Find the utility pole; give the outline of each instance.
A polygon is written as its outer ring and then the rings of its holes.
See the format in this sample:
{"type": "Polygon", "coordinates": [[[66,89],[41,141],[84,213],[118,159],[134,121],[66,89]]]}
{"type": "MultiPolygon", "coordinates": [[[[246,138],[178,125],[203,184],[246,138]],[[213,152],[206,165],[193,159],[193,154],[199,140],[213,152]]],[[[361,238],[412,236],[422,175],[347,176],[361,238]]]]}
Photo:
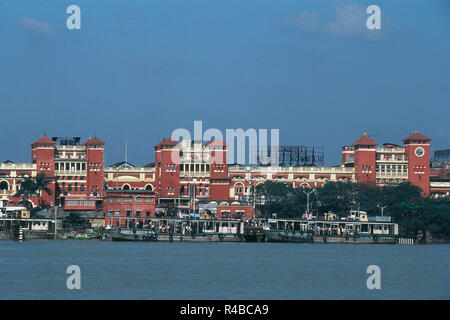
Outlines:
{"type": "Polygon", "coordinates": [[[377,208],[378,206],[381,210],[381,216],[383,216],[384,209],[388,206],[386,205],[387,206],[383,206],[377,205],[377,208]]]}
{"type": "Polygon", "coordinates": [[[249,181],[250,183],[250,187],[252,198],[253,216],[253,221],[254,219],[255,221],[256,215],[255,211],[256,207],[255,185],[255,179],[250,177],[249,181]]]}
{"type": "Polygon", "coordinates": [[[133,196],[133,210],[134,224],[133,228],[136,228],[137,223],[136,210],[136,196],[133,196]]]}
{"type": "Polygon", "coordinates": [[[195,183],[196,182],[196,178],[194,178],[193,181],[194,181],[193,188],[193,211],[191,212],[196,213],[195,207],[196,197],[196,190],[197,192],[196,187],[197,187],[195,183]]]}
{"type": "Polygon", "coordinates": [[[51,208],[52,206],[54,209],[55,215],[54,229],[55,227],[54,234],[54,240],[56,240],[57,234],[57,208],[59,207],[54,206],[54,207],[53,206],[53,202],[51,202],[51,208]]]}
{"type": "Polygon", "coordinates": [[[188,208],[189,212],[189,216],[191,213],[192,200],[191,197],[191,183],[190,185],[191,179],[191,174],[189,170],[188,177],[188,204],[189,206],[188,208]]]}
{"type": "Polygon", "coordinates": [[[118,189],[118,180],[119,172],[119,168],[117,168],[119,167],[115,168],[116,172],[116,189],[118,189]]]}
{"type": "Polygon", "coordinates": [[[128,158],[128,140],[126,135],[125,148],[125,163],[129,163],[127,162],[128,158]]]}

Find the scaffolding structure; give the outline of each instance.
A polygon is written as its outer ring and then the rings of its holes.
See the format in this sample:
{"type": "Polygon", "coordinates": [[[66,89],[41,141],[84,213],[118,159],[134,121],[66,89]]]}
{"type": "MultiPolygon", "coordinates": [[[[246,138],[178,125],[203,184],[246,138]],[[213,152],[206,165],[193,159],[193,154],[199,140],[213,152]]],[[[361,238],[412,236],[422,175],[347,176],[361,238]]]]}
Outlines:
{"type": "Polygon", "coordinates": [[[323,166],[324,162],[324,148],[322,147],[291,146],[280,146],[276,147],[260,147],[256,153],[256,161],[258,165],[264,165],[268,163],[267,159],[271,159],[273,154],[278,161],[277,165],[282,166],[323,166]]]}

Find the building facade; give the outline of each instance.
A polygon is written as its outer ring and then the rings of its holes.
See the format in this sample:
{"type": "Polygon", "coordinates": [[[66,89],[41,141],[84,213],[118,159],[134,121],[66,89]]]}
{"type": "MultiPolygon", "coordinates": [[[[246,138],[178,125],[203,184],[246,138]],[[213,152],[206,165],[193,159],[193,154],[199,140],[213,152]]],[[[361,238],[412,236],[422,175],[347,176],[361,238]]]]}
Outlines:
{"type": "MultiPolygon", "coordinates": [[[[52,180],[48,187],[53,191],[51,195],[41,194],[42,205],[60,205],[66,210],[103,210],[108,224],[114,224],[113,217],[137,217],[136,213],[144,217],[184,210],[188,212],[196,212],[206,208],[218,217],[236,217],[251,218],[254,214],[253,192],[256,186],[267,181],[281,182],[297,187],[320,187],[329,181],[350,181],[382,186],[408,181],[421,188],[424,196],[432,194],[449,195],[449,190],[439,184],[433,190],[433,182],[430,183],[430,138],[416,132],[403,139],[403,146],[387,143],[380,146],[365,133],[351,145],[342,147],[342,165],[329,167],[303,166],[244,166],[227,164],[227,145],[218,139],[204,143],[200,141],[183,141],[179,143],[170,139],[165,139],[155,145],[155,161],[140,168],[124,161],[104,168],[104,142],[94,137],[80,144],[80,138],[54,138],[42,137],[31,145],[32,163],[18,164],[8,161],[0,164],[0,200],[15,203],[21,200],[13,195],[19,190],[21,180],[26,176],[33,177],[42,172],[52,180]]],[[[33,207],[38,205],[36,195],[29,198],[33,207]]]]}
{"type": "Polygon", "coordinates": [[[351,146],[344,146],[342,151],[343,167],[354,167],[356,181],[368,183],[380,186],[393,184],[397,184],[401,182],[408,181],[421,188],[424,196],[430,195],[430,143],[431,139],[417,132],[416,132],[403,139],[403,146],[390,143],[386,143],[381,147],[377,147],[377,143],[365,134],[361,137],[351,146]]]}

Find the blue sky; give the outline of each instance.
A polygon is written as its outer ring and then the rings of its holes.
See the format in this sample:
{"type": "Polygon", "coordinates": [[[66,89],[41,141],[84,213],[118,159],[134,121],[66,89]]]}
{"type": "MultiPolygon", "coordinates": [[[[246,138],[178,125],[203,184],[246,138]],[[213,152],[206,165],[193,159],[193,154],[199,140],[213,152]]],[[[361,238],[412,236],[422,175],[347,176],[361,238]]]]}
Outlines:
{"type": "Polygon", "coordinates": [[[138,165],[153,161],[153,145],[177,128],[193,129],[193,120],[203,120],[203,128],[257,128],[280,129],[280,144],[289,145],[324,146],[327,166],[340,163],[340,146],[353,143],[365,131],[380,144],[386,142],[401,143],[401,139],[416,130],[432,138],[432,150],[450,148],[450,9],[449,1],[347,1],[325,0],[239,1],[235,0],[83,1],[46,1],[0,0],[0,100],[2,131],[0,138],[0,162],[9,159],[18,162],[30,162],[30,144],[46,132],[48,136],[96,136],[106,142],[105,163],[110,164],[124,159],[125,136],[128,136],[129,161],[138,165]],[[381,9],[382,29],[370,31],[365,27],[366,7],[376,3],[381,9]],[[67,30],[66,7],[75,3],[81,7],[81,30],[67,30]]]}

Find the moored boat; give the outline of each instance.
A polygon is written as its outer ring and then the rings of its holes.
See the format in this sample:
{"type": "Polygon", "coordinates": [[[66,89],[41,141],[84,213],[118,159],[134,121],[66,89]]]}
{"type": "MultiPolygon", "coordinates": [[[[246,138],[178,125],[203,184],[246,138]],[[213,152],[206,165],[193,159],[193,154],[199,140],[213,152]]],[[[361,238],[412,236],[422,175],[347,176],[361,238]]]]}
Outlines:
{"type": "Polygon", "coordinates": [[[106,238],[113,241],[137,241],[170,242],[238,242],[243,241],[242,236],[234,233],[204,233],[198,234],[160,233],[153,231],[147,230],[125,229],[121,229],[117,230],[108,230],[106,238]]]}
{"type": "Polygon", "coordinates": [[[325,219],[310,220],[306,219],[269,219],[267,225],[264,229],[265,240],[269,242],[286,242],[309,243],[335,243],[358,244],[393,244],[397,243],[398,233],[398,225],[394,223],[390,222],[390,218],[386,217],[372,217],[368,218],[365,213],[355,219],[353,216],[345,220],[327,220],[325,214],[325,219]]]}
{"type": "Polygon", "coordinates": [[[149,219],[151,228],[144,229],[142,228],[115,228],[107,229],[105,239],[115,241],[151,241],[174,242],[235,242],[244,241],[244,223],[241,221],[229,220],[225,221],[221,220],[210,220],[196,219],[190,220],[173,218],[171,219],[149,219]]]}
{"type": "Polygon", "coordinates": [[[313,235],[312,233],[304,232],[294,232],[271,230],[264,230],[265,236],[267,242],[285,242],[308,243],[334,243],[357,244],[393,244],[397,243],[396,237],[387,235],[355,235],[351,236],[323,235],[313,235]]]}

